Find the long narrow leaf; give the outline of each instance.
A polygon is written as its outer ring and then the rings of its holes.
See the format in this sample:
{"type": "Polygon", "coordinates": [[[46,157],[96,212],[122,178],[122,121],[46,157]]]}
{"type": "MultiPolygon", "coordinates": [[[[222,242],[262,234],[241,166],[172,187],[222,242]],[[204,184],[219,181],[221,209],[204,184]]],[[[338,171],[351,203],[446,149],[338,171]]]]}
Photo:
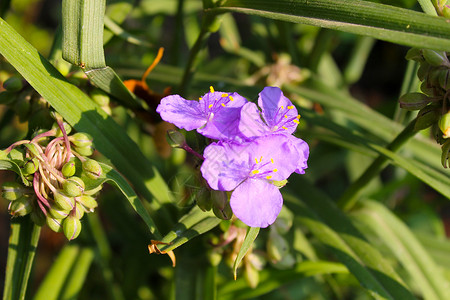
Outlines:
{"type": "Polygon", "coordinates": [[[236,279],[237,275],[237,270],[242,260],[247,253],[249,249],[250,249],[260,230],[260,228],[258,227],[249,227],[247,231],[246,236],[235,260],[233,267],[234,278],[236,279]]]}
{"type": "Polygon", "coordinates": [[[360,0],[349,1],[345,0],[314,0],[310,1],[298,0],[279,0],[275,2],[270,0],[227,0],[217,8],[210,10],[213,12],[230,11],[256,15],[269,18],[329,28],[372,37],[391,42],[414,47],[425,48],[431,48],[445,51],[450,50],[450,24],[443,18],[434,17],[406,9],[360,0]]]}

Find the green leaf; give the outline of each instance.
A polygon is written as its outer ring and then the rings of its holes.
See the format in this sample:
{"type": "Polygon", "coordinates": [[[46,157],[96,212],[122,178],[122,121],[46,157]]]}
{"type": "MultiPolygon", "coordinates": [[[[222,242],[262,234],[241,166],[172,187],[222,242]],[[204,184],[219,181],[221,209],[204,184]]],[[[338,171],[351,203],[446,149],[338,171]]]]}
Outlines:
{"type": "Polygon", "coordinates": [[[314,1],[296,0],[279,0],[275,2],[270,0],[226,0],[220,7],[208,10],[213,13],[229,11],[262,16],[268,18],[317,26],[368,36],[387,41],[412,47],[427,48],[446,51],[450,50],[450,24],[443,18],[434,17],[406,9],[360,0],[349,1],[345,0],[318,0],[314,1]]]}
{"type": "Polygon", "coordinates": [[[28,281],[39,239],[41,227],[34,224],[28,215],[24,217],[13,218],[11,222],[11,233],[9,241],[4,288],[3,295],[3,300],[20,300],[25,299],[28,281]]]}
{"type": "Polygon", "coordinates": [[[355,213],[355,217],[369,227],[395,255],[409,273],[414,280],[416,285],[420,288],[425,299],[448,299],[448,283],[443,278],[441,271],[430,257],[425,249],[415,237],[408,227],[389,210],[382,205],[373,201],[362,201],[362,208],[355,213]]]}
{"type": "Polygon", "coordinates": [[[122,101],[125,106],[132,108],[139,108],[143,106],[143,102],[139,101],[125,86],[113,69],[106,66],[103,48],[103,35],[105,7],[105,0],[94,1],[74,0],[64,0],[62,7],[63,33],[63,58],[73,64],[80,66],[94,85],[122,101]]]}
{"type": "Polygon", "coordinates": [[[68,244],[62,249],[57,258],[46,275],[39,288],[35,295],[34,300],[57,300],[60,294],[66,280],[71,270],[77,262],[78,255],[80,251],[80,246],[72,244],[68,244]]]}
{"type": "Polygon", "coordinates": [[[238,253],[234,263],[233,268],[234,279],[236,280],[237,274],[237,270],[242,260],[247,253],[249,249],[250,249],[260,230],[260,228],[258,227],[249,227],[247,230],[246,236],[238,253]]]}
{"type": "Polygon", "coordinates": [[[159,245],[158,247],[160,251],[165,252],[171,251],[187,242],[192,239],[212,229],[218,225],[221,221],[211,212],[204,212],[196,205],[190,212],[184,215],[174,227],[160,242],[167,243],[166,245],[159,245]]]}
{"type": "Polygon", "coordinates": [[[134,184],[134,188],[147,199],[154,199],[161,203],[171,202],[171,195],[165,182],[157,170],[145,157],[140,151],[138,147],[128,136],[122,128],[78,88],[68,82],[61,74],[26,41],[4,21],[0,18],[0,52],[29,83],[37,92],[41,94],[62,117],[78,131],[89,133],[94,139],[94,144],[99,151],[111,160],[118,170],[134,184]]]}
{"type": "Polygon", "coordinates": [[[299,186],[303,187],[296,192],[301,200],[285,195],[285,203],[294,213],[300,222],[308,228],[323,244],[327,246],[342,263],[346,265],[349,270],[370,293],[372,296],[378,299],[415,299],[411,292],[407,289],[399,276],[394,270],[392,266],[381,254],[375,247],[368,243],[367,239],[363,235],[342,212],[338,209],[333,201],[325,194],[314,187],[307,181],[297,176],[292,176],[290,180],[290,186],[299,186]]]}
{"type": "Polygon", "coordinates": [[[76,262],[73,266],[71,271],[61,292],[60,300],[70,300],[77,299],[78,295],[82,288],[84,283],[87,278],[88,272],[93,261],[94,257],[94,250],[90,248],[82,248],[76,260],[76,262]]]}
{"type": "Polygon", "coordinates": [[[7,170],[15,172],[18,176],[19,175],[22,180],[22,182],[23,184],[28,186],[29,185],[29,181],[24,177],[21,171],[21,168],[14,162],[10,160],[0,160],[0,170],[7,170]]]}

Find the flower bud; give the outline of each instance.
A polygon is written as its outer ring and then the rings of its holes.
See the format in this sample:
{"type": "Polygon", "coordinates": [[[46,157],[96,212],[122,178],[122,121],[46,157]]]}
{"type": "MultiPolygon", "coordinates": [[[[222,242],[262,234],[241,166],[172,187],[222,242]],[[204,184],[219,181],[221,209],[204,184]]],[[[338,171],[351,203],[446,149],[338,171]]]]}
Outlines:
{"type": "Polygon", "coordinates": [[[16,102],[18,97],[18,94],[14,92],[4,91],[2,92],[0,92],[0,104],[5,105],[11,105],[11,104],[16,102]]]}
{"type": "Polygon", "coordinates": [[[428,81],[423,81],[420,86],[420,91],[427,96],[434,96],[436,89],[434,87],[430,85],[428,81]]]}
{"type": "MultiPolygon", "coordinates": [[[[58,123],[55,122],[51,128],[56,130],[55,136],[58,137],[62,137],[63,135],[63,134],[60,127],[59,127],[58,123]]],[[[71,125],[65,122],[63,122],[63,126],[65,131],[68,136],[72,130],[72,129],[71,125]]]]}
{"type": "Polygon", "coordinates": [[[46,217],[40,209],[36,210],[33,210],[30,215],[31,220],[38,226],[43,226],[46,222],[46,217]]]}
{"type": "Polygon", "coordinates": [[[224,220],[230,220],[233,214],[228,200],[228,198],[226,192],[222,191],[211,190],[211,194],[212,204],[213,211],[216,216],[217,217],[224,220]]]}
{"type": "Polygon", "coordinates": [[[76,198],[77,203],[81,204],[82,206],[86,208],[86,212],[93,212],[94,210],[98,205],[97,201],[91,196],[86,195],[82,195],[82,196],[76,198]]]}
{"type": "Polygon", "coordinates": [[[63,186],[63,190],[66,195],[70,197],[76,197],[80,196],[83,192],[85,188],[85,185],[82,179],[78,177],[73,176],[64,181],[63,186]]]}
{"type": "Polygon", "coordinates": [[[90,159],[86,159],[86,160],[82,162],[82,168],[86,176],[91,179],[95,180],[99,178],[102,174],[102,169],[100,165],[96,160],[90,159]]]}
{"type": "Polygon", "coordinates": [[[258,286],[260,280],[259,276],[259,272],[253,265],[249,263],[245,263],[245,271],[244,275],[247,283],[250,287],[254,289],[255,288],[258,286]]]}
{"type": "Polygon", "coordinates": [[[63,220],[63,230],[64,234],[69,241],[73,240],[73,239],[77,238],[81,231],[81,223],[79,219],[74,216],[70,215],[68,217],[63,220]]]}
{"type": "Polygon", "coordinates": [[[49,216],[47,216],[46,219],[46,223],[49,228],[55,232],[62,232],[62,220],[57,220],[49,216]]]}
{"type": "Polygon", "coordinates": [[[88,157],[92,155],[94,151],[94,148],[91,146],[86,146],[84,147],[74,147],[74,151],[75,151],[79,154],[83,156],[88,157]]]}
{"type": "Polygon", "coordinates": [[[184,135],[180,132],[176,130],[168,130],[166,136],[167,141],[172,148],[183,148],[186,144],[186,140],[184,135]]]}
{"type": "Polygon", "coordinates": [[[274,262],[280,261],[285,255],[289,254],[289,245],[287,241],[279,234],[274,230],[271,230],[267,242],[267,254],[271,261],[274,262]]]}
{"type": "Polygon", "coordinates": [[[443,134],[443,138],[450,138],[450,109],[446,114],[442,115],[438,123],[438,125],[443,134]]]}
{"type": "Polygon", "coordinates": [[[58,190],[54,194],[54,201],[57,206],[62,210],[64,211],[68,211],[72,210],[75,204],[75,200],[73,196],[69,196],[63,192],[58,190]]]}
{"type": "Polygon", "coordinates": [[[51,207],[48,211],[51,217],[57,220],[61,220],[65,218],[69,215],[70,211],[68,211],[60,210],[59,208],[55,207],[51,207]]]}
{"type": "Polygon", "coordinates": [[[448,163],[450,159],[450,140],[449,138],[442,146],[441,163],[444,168],[448,168],[449,164],[448,163]]]}
{"type": "Polygon", "coordinates": [[[401,108],[409,110],[417,110],[421,109],[427,105],[430,102],[425,94],[415,92],[413,93],[408,93],[401,96],[399,100],[400,106],[401,108]]]}
{"type": "Polygon", "coordinates": [[[25,159],[25,150],[21,148],[13,148],[7,155],[7,157],[10,159],[15,163],[19,165],[23,165],[22,164],[25,159]]]}
{"type": "Polygon", "coordinates": [[[63,176],[67,178],[72,176],[75,174],[76,170],[76,166],[75,161],[71,160],[65,164],[64,165],[61,170],[63,176]]]}
{"type": "Polygon", "coordinates": [[[445,5],[443,8],[442,12],[442,16],[446,17],[444,18],[450,19],[450,5],[445,5]]]}
{"type": "Polygon", "coordinates": [[[17,98],[13,105],[13,108],[16,113],[19,117],[19,122],[24,122],[28,120],[30,111],[31,111],[31,98],[30,94],[26,91],[21,93],[20,93],[17,98]]]}
{"type": "Polygon", "coordinates": [[[437,107],[432,105],[428,105],[420,110],[418,113],[414,127],[416,131],[425,129],[429,127],[438,121],[440,116],[439,111],[440,111],[439,107],[437,107]]]}
{"type": "Polygon", "coordinates": [[[13,76],[6,80],[3,84],[3,86],[7,91],[12,92],[16,92],[20,91],[23,87],[23,83],[21,78],[13,76]]]}
{"type": "Polygon", "coordinates": [[[424,60],[423,55],[422,57],[421,49],[417,48],[412,48],[410,49],[409,49],[405,57],[408,60],[412,60],[420,62],[424,60]]]}
{"type": "Polygon", "coordinates": [[[91,146],[92,144],[92,137],[86,133],[78,132],[69,137],[70,142],[76,147],[82,147],[91,146]]]}
{"type": "Polygon", "coordinates": [[[74,214],[77,219],[81,219],[84,215],[85,211],[83,206],[78,204],[75,205],[75,210],[74,214]]]}
{"type": "Polygon", "coordinates": [[[197,193],[196,198],[196,202],[199,207],[202,211],[210,211],[212,207],[212,199],[210,191],[206,188],[203,188],[197,193]]]}
{"type": "Polygon", "coordinates": [[[35,157],[26,162],[22,169],[22,172],[24,176],[30,175],[35,173],[38,170],[39,166],[39,160],[35,157]]]}
{"type": "Polygon", "coordinates": [[[432,67],[426,62],[422,62],[419,67],[417,73],[417,75],[420,81],[424,81],[432,67]]]}
{"type": "Polygon", "coordinates": [[[426,62],[433,66],[439,66],[444,65],[449,62],[445,52],[441,51],[436,51],[428,49],[422,49],[422,54],[426,62]]]}
{"type": "Polygon", "coordinates": [[[9,209],[9,213],[13,216],[15,217],[20,216],[24,216],[30,213],[33,209],[30,202],[30,197],[24,196],[23,196],[10,203],[9,209]]]}
{"type": "Polygon", "coordinates": [[[16,200],[20,198],[24,195],[25,190],[23,185],[17,182],[4,182],[2,185],[2,196],[5,200],[12,201],[16,200]]]}

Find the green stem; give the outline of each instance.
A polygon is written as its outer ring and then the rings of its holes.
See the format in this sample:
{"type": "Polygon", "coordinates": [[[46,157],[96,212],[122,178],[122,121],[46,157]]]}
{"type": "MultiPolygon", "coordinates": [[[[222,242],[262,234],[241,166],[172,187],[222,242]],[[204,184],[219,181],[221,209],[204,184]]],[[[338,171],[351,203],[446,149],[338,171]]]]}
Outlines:
{"type": "Polygon", "coordinates": [[[322,57],[325,53],[329,51],[331,45],[332,39],[336,31],[324,28],[321,28],[316,38],[315,43],[309,57],[309,67],[312,72],[317,73],[320,61],[322,57]]]}
{"type": "MultiPolygon", "coordinates": [[[[376,176],[384,169],[388,162],[388,158],[380,154],[365,171],[343,194],[338,201],[338,205],[344,210],[348,211],[355,205],[364,187],[376,176]]],[[[399,149],[412,137],[417,133],[414,129],[415,120],[413,120],[402,131],[386,148],[391,151],[395,152],[399,149]]]]}
{"type": "MultiPolygon", "coordinates": [[[[417,76],[416,76],[419,65],[416,61],[409,61],[407,67],[401,89],[399,97],[407,93],[417,91],[417,88],[420,82],[417,76]]],[[[394,116],[394,120],[399,123],[403,123],[406,118],[408,111],[404,109],[401,109],[399,105],[397,105],[394,116]]]]}

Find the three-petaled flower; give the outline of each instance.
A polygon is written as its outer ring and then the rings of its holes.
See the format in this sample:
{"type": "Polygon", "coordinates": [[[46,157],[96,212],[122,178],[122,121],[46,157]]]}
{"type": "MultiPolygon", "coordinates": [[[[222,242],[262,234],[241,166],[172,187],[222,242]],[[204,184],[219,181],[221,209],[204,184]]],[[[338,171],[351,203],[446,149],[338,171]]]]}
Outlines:
{"type": "Polygon", "coordinates": [[[219,141],[208,145],[204,151],[204,161],[201,167],[201,173],[212,189],[223,191],[233,191],[230,200],[230,205],[234,214],[242,221],[249,226],[256,227],[266,227],[273,223],[281,210],[283,200],[278,186],[273,182],[286,180],[293,172],[303,174],[307,166],[307,161],[309,154],[309,148],[306,142],[292,135],[296,129],[299,122],[300,116],[291,101],[285,97],[280,89],[275,87],[266,87],[259,95],[258,103],[260,110],[257,105],[248,101],[236,93],[229,93],[215,92],[211,87],[211,92],[204,95],[199,101],[187,100],[178,95],[174,95],[163,98],[157,109],[163,119],[187,130],[195,129],[205,136],[219,141]]]}

